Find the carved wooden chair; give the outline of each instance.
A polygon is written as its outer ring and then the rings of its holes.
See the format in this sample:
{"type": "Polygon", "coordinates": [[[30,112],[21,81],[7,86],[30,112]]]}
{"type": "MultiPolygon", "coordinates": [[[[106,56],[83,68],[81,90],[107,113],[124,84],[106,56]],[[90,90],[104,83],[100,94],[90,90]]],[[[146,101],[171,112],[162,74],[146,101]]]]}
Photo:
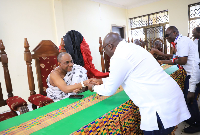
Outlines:
{"type": "Polygon", "coordinates": [[[12,90],[13,92],[11,80],[8,68],[8,60],[7,55],[5,51],[5,48],[3,44],[2,40],[0,40],[0,62],[1,62],[3,67],[4,73],[5,82],[8,95],[8,99],[6,100],[3,99],[3,95],[1,85],[1,81],[0,84],[0,107],[7,105],[10,107],[11,111],[0,114],[0,121],[1,121],[14,117],[18,115],[16,112],[17,111],[21,112],[19,113],[21,114],[25,113],[29,111],[27,106],[27,102],[23,99],[17,96],[13,96],[12,90]]]}
{"type": "MultiPolygon", "coordinates": [[[[97,70],[92,62],[92,58],[91,53],[89,46],[82,35],[78,31],[72,30],[71,29],[64,37],[64,41],[65,42],[61,41],[60,49],[67,52],[71,55],[74,62],[75,64],[81,65],[78,63],[82,63],[83,64],[80,66],[85,66],[83,67],[87,70],[87,74],[88,78],[104,78],[109,76],[109,72],[104,73],[97,70]],[[76,59],[78,58],[78,60],[82,59],[83,61],[84,62],[78,61],[76,64],[76,59]],[[78,56],[74,56],[74,55],[78,54],[78,56]],[[71,49],[72,48],[74,49],[71,49]]],[[[102,68],[104,68],[103,66],[102,64],[102,68]]]]}
{"type": "MultiPolygon", "coordinates": [[[[99,37],[99,42],[100,46],[99,47],[99,51],[101,56],[101,60],[102,72],[109,72],[110,62],[110,57],[106,54],[105,53],[104,51],[103,53],[103,47],[101,37],[99,37]]],[[[128,39],[128,44],[129,42],[129,37],[128,39]]]]}
{"type": "Polygon", "coordinates": [[[24,43],[24,47],[25,49],[24,54],[24,58],[26,62],[27,67],[27,71],[28,81],[30,93],[29,101],[33,104],[33,109],[34,109],[38,108],[36,106],[42,107],[53,102],[53,100],[47,97],[46,96],[47,83],[46,80],[51,71],[58,66],[57,63],[57,55],[59,54],[59,50],[57,46],[50,40],[43,40],[31,51],[33,52],[32,55],[29,49],[29,44],[26,38],[25,37],[24,43]],[[33,58],[35,60],[35,64],[37,76],[38,86],[39,90],[39,94],[36,94],[35,89],[34,79],[33,75],[32,66],[32,62],[33,58]]]}

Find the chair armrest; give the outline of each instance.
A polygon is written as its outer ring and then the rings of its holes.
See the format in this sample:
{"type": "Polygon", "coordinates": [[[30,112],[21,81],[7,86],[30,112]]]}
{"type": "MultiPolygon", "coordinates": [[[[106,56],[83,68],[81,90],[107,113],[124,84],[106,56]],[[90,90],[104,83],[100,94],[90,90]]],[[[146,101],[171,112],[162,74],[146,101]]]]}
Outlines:
{"type": "Polygon", "coordinates": [[[31,95],[28,99],[28,101],[37,106],[42,107],[49,104],[55,102],[53,100],[47,97],[40,94],[34,94],[36,95],[31,95]]]}
{"type": "Polygon", "coordinates": [[[13,97],[11,97],[6,100],[7,105],[9,106],[11,110],[16,111],[18,110],[18,107],[25,106],[27,106],[27,102],[23,99],[21,97],[15,96],[13,97]]]}

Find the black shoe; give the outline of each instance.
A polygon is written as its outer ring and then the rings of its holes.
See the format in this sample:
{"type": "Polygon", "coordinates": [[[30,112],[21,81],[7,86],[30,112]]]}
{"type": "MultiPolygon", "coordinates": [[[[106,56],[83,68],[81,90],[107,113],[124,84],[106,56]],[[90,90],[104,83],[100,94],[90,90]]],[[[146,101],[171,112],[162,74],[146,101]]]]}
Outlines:
{"type": "Polygon", "coordinates": [[[200,132],[200,126],[190,126],[184,129],[185,134],[186,133],[193,133],[200,132]]]}
{"type": "Polygon", "coordinates": [[[192,126],[194,125],[193,121],[192,123],[190,119],[183,121],[192,126]]]}

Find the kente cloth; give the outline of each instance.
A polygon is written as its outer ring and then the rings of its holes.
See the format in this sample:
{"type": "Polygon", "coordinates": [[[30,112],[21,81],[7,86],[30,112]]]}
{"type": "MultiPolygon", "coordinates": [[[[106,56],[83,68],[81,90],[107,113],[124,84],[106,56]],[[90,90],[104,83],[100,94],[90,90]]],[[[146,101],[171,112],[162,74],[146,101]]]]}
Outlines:
{"type": "MultiPolygon", "coordinates": [[[[73,71],[67,72],[67,73],[65,77],[63,79],[66,83],[68,85],[74,85],[76,83],[81,83],[79,82],[84,81],[88,79],[87,76],[87,70],[83,67],[79,65],[74,64],[72,70],[73,71]]],[[[47,94],[47,98],[48,97],[54,100],[54,102],[56,102],[63,99],[67,98],[71,95],[73,95],[76,93],[66,93],[62,91],[57,87],[52,86],[49,81],[50,75],[50,73],[47,79],[47,83],[48,87],[46,90],[47,94]]]]}

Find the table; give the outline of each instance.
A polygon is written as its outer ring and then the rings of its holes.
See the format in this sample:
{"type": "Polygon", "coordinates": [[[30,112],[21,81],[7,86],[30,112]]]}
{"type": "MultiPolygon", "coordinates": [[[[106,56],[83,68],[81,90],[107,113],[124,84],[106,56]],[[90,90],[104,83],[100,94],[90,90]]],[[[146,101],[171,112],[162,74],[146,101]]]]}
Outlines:
{"type": "MultiPolygon", "coordinates": [[[[125,93],[122,88],[119,88],[116,93],[116,94],[110,97],[102,96],[92,92],[87,91],[83,93],[84,97],[82,100],[76,99],[65,99],[57,102],[24,114],[9,119],[4,121],[0,122],[0,134],[36,134],[42,135],[64,134],[68,135],[69,134],[101,134],[105,135],[110,134],[126,134],[139,135],[144,133],[139,129],[140,121],[140,116],[138,107],[133,104],[133,103],[125,93]]],[[[166,66],[162,66],[168,74],[176,80],[180,87],[183,87],[184,76],[185,70],[179,69],[175,66],[166,66]]]]}

